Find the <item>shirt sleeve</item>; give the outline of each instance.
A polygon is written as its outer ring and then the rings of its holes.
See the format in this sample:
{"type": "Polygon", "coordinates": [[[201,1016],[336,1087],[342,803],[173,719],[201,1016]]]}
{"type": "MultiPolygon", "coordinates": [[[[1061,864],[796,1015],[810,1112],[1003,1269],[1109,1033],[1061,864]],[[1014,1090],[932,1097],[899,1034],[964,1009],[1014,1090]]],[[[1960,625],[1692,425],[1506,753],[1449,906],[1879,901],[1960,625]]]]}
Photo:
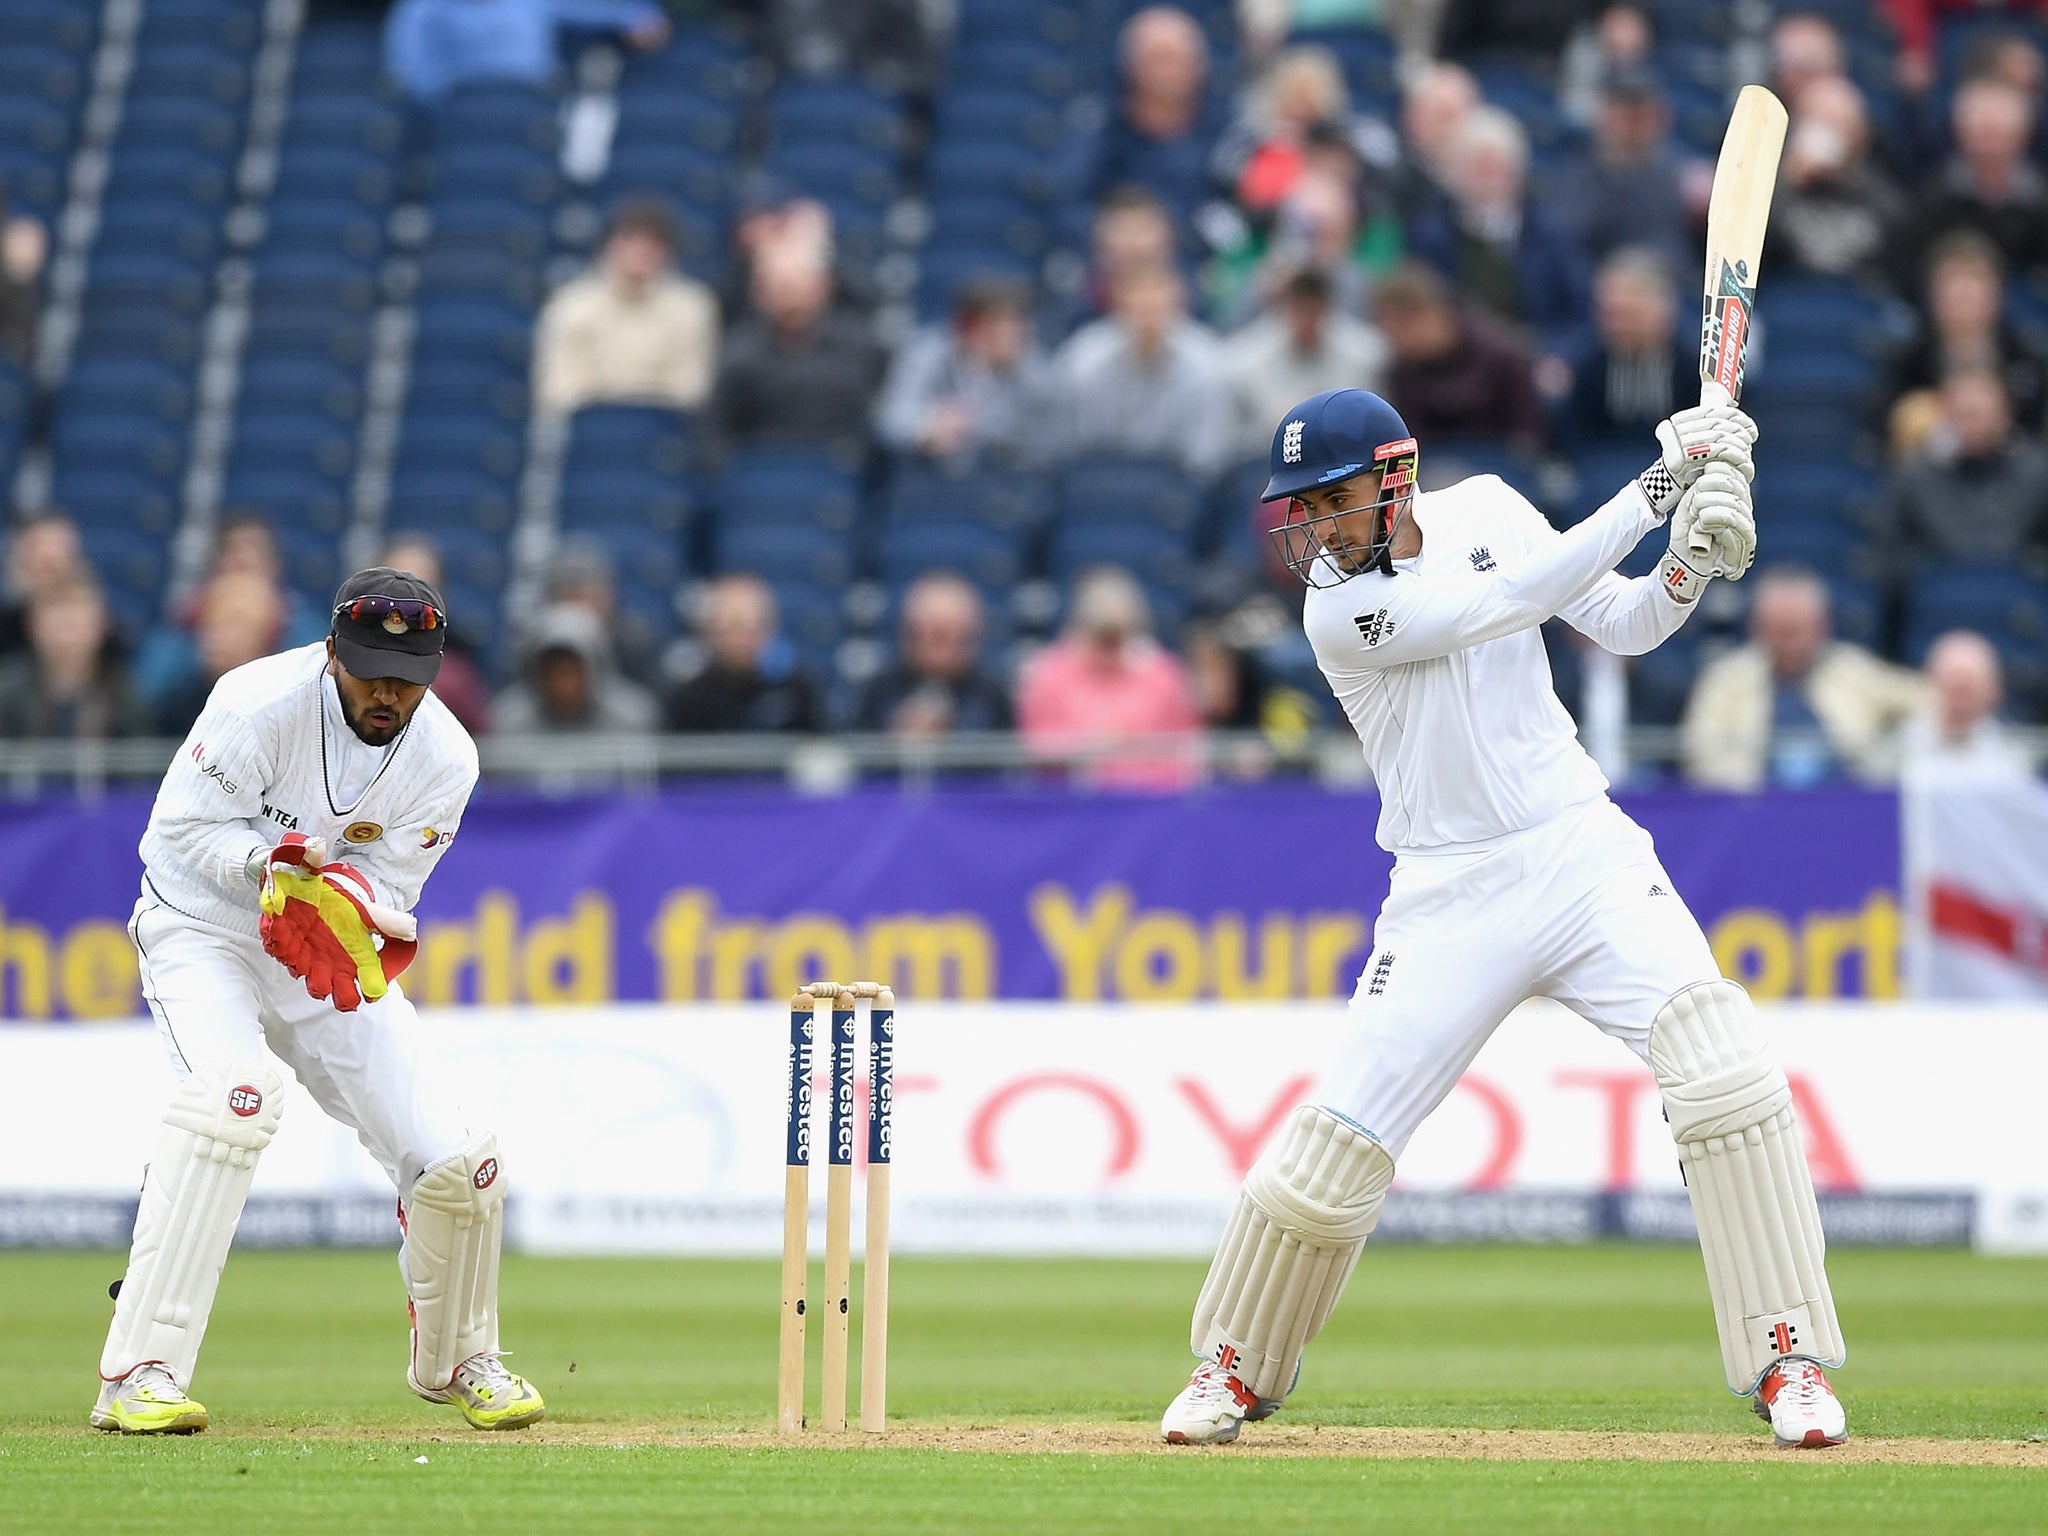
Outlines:
{"type": "Polygon", "coordinates": [[[247,874],[252,860],[271,846],[274,839],[261,820],[264,797],[273,768],[254,724],[240,713],[210,700],[167,772],[158,793],[151,819],[155,832],[175,862],[232,901],[254,905],[254,887],[247,874]]]}
{"type": "Polygon", "coordinates": [[[479,772],[472,752],[459,763],[452,764],[420,800],[416,812],[401,826],[387,826],[382,838],[359,849],[329,850],[338,861],[350,864],[370,881],[377,901],[401,911],[409,911],[417,904],[427,879],[454,840],[479,772]]]}
{"type": "Polygon", "coordinates": [[[1373,669],[1440,657],[1538,625],[1587,594],[1659,519],[1633,481],[1591,516],[1555,538],[1536,541],[1492,572],[1405,574],[1377,585],[1387,600],[1381,608],[1354,616],[1353,661],[1373,669]]]}

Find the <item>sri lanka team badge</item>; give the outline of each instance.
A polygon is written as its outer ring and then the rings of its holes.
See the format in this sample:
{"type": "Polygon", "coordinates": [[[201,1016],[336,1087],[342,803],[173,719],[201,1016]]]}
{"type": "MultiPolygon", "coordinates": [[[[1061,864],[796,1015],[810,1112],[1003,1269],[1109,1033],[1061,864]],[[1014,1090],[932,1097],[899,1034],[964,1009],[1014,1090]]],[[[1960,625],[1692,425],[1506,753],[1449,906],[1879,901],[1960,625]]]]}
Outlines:
{"type": "Polygon", "coordinates": [[[381,824],[370,821],[358,821],[345,828],[342,834],[344,841],[352,845],[364,845],[375,841],[382,837],[384,830],[381,824]]]}

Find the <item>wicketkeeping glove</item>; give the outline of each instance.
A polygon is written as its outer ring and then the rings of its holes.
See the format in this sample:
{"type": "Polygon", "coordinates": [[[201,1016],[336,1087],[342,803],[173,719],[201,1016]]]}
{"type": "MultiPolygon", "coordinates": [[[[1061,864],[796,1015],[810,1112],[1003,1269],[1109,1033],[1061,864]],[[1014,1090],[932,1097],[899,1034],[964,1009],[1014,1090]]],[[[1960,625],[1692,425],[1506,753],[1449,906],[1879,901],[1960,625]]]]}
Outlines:
{"type": "Polygon", "coordinates": [[[1733,465],[1711,462],[1682,497],[1670,521],[1670,547],[1659,568],[1659,579],[1674,596],[1690,602],[1715,575],[1739,580],[1754,560],[1756,536],[1749,483],[1733,465]]]}
{"type": "Polygon", "coordinates": [[[386,908],[372,901],[370,885],[360,872],[345,863],[327,864],[324,839],[289,833],[267,856],[261,891],[259,933],[264,949],[306,984],[309,994],[345,1012],[384,997],[387,987],[411,962],[417,950],[417,921],[409,914],[386,908]]]}

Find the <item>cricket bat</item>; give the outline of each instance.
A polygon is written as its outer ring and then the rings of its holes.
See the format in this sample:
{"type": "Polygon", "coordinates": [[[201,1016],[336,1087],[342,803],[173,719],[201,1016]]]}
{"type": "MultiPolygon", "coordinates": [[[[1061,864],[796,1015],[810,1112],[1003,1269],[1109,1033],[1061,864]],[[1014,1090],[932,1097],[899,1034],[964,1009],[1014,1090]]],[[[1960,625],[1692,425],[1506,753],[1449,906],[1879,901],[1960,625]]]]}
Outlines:
{"type": "MultiPolygon", "coordinates": [[[[1702,404],[1732,403],[1740,398],[1754,309],[1758,269],[1787,126],[1787,111],[1771,91],[1760,85],[1748,85],[1739,93],[1718,159],[1708,212],[1699,365],[1702,404]]],[[[1706,554],[1712,543],[1694,536],[1694,552],[1706,554]]]]}

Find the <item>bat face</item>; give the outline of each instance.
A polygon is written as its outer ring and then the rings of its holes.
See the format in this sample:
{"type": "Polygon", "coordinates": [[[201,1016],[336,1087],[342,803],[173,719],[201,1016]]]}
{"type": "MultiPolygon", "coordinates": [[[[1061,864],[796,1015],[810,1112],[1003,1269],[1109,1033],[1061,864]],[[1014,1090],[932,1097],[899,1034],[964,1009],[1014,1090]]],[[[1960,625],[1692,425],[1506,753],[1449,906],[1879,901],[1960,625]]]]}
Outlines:
{"type": "Polygon", "coordinates": [[[1701,338],[1700,379],[1716,384],[1733,400],[1740,397],[1756,294],[1754,275],[1747,260],[1721,261],[1717,284],[1704,297],[1701,338]]]}

